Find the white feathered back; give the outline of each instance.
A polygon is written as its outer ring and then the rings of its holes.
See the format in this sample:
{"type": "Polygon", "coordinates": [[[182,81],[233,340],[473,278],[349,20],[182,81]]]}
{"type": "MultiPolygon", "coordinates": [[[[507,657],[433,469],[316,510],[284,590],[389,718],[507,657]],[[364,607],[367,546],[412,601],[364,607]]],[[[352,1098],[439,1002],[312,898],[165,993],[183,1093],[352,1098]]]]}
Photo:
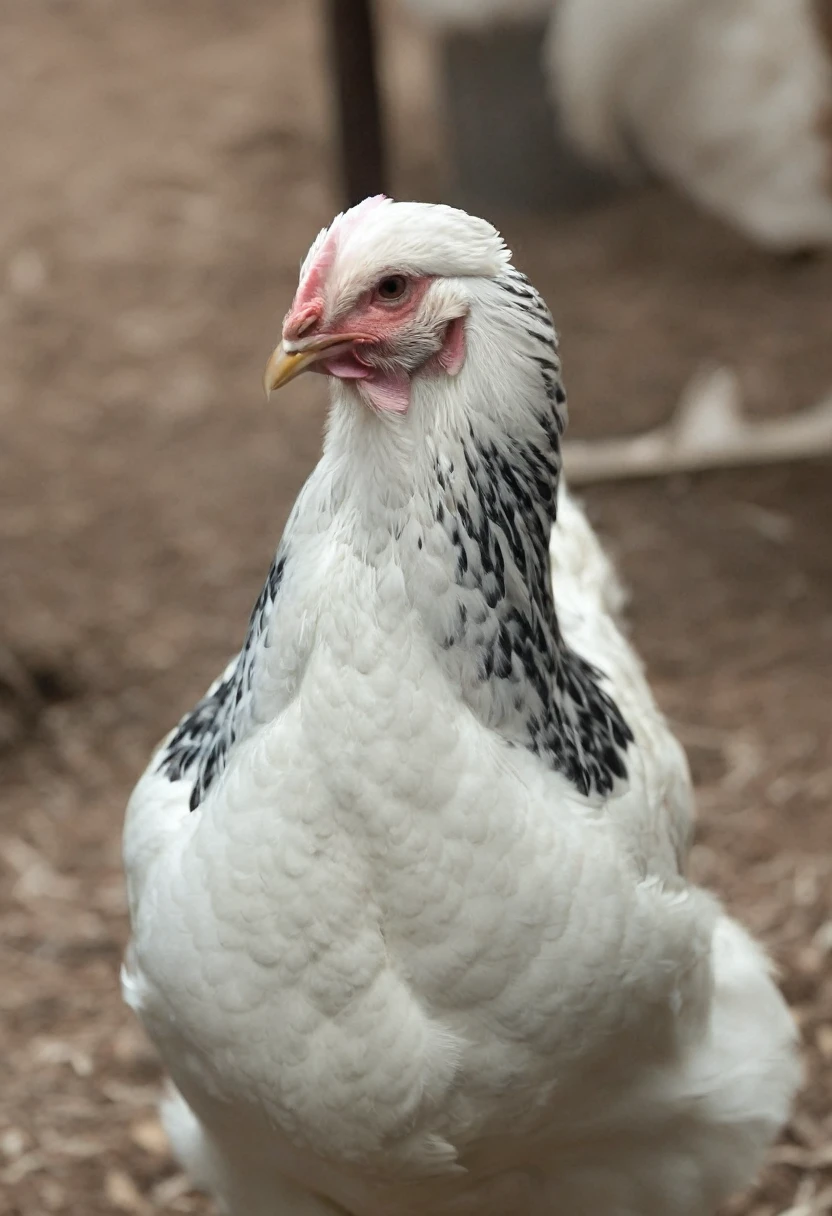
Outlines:
{"type": "Polygon", "coordinates": [[[832,147],[823,123],[832,101],[832,64],[822,32],[830,14],[810,0],[622,0],[560,0],[547,39],[546,56],[552,82],[569,134],[588,156],[605,163],[622,165],[630,143],[654,170],[672,180],[702,204],[764,244],[778,249],[832,241],[832,147]]]}

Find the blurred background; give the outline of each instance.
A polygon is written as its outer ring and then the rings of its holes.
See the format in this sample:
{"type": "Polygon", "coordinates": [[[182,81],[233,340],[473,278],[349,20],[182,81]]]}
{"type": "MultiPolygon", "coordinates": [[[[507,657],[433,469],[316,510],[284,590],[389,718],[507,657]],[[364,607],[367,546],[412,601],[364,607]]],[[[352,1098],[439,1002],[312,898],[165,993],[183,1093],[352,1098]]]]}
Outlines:
{"type": "MultiPolygon", "coordinates": [[[[318,455],[325,404],[324,379],[309,376],[266,407],[259,381],[310,240],[344,203],[326,28],[335,7],[294,0],[5,0],[0,15],[0,547],[0,906],[2,1091],[0,1095],[0,1212],[14,1215],[209,1212],[171,1162],[154,1111],[159,1071],[117,989],[126,929],[119,842],[124,804],[155,743],[204,690],[236,646],[292,501],[318,455]]],[[[630,622],[659,700],[688,750],[700,802],[694,869],[771,948],[803,1034],[809,1078],[793,1122],[759,1186],[734,1212],[810,1216],[832,1210],[832,456],[581,487],[589,512],[631,590],[630,622]]],[[[713,363],[733,370],[752,423],[812,406],[832,390],[832,251],[774,250],[699,204],[678,178],[672,188],[657,171],[560,206],[534,184],[495,191],[485,210],[550,304],[561,335],[573,438],[606,440],[666,423],[691,377],[713,363]]],[[[473,135],[458,92],[466,51],[448,78],[448,33],[391,0],[377,0],[378,50],[389,161],[383,184],[397,197],[450,201],[488,190],[465,138],[489,147],[488,132],[473,135]]]]}

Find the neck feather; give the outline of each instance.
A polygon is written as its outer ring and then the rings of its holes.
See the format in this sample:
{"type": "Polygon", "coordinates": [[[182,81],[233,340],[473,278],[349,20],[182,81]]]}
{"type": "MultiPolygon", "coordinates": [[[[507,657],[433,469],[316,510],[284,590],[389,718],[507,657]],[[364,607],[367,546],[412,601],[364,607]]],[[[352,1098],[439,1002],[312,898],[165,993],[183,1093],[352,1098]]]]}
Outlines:
{"type": "Polygon", "coordinates": [[[560,632],[551,585],[548,545],[557,507],[561,437],[567,414],[555,336],[547,307],[525,278],[511,268],[498,280],[488,282],[466,335],[469,359],[457,379],[427,379],[415,389],[407,417],[374,416],[343,387],[336,393],[323,459],[297,503],[251,620],[241,653],[163,747],[158,766],[171,780],[192,777],[191,807],[196,807],[225,767],[229,752],[252,726],[252,694],[268,628],[294,567],[303,565],[306,537],[331,527],[370,564],[394,563],[402,571],[407,596],[450,683],[480,720],[512,746],[527,748],[586,795],[605,795],[626,775],[625,758],[633,734],[603,686],[603,676],[567,646],[560,632]]]}
{"type": "Polygon", "coordinates": [[[607,794],[626,773],[624,757],[632,733],[603,686],[603,677],[566,645],[559,629],[551,581],[548,543],[556,515],[561,464],[560,441],[567,417],[554,329],[546,305],[524,278],[513,269],[495,284],[482,302],[483,328],[469,327],[467,366],[456,380],[428,381],[414,388],[412,411],[406,418],[374,416],[352,399],[350,390],[336,396],[325,455],[331,471],[336,509],[345,510],[361,549],[401,565],[409,595],[451,681],[481,720],[513,745],[528,747],[585,793],[607,794]]]}

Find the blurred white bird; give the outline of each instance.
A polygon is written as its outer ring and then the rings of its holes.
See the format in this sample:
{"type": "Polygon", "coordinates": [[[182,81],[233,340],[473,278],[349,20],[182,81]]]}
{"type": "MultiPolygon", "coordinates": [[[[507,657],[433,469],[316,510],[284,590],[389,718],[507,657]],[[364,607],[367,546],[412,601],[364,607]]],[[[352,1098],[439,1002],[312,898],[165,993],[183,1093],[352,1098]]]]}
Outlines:
{"type": "Polygon", "coordinates": [[[532,18],[549,20],[542,57],[565,132],[588,159],[625,174],[642,164],[765,247],[786,252],[832,243],[832,0],[591,0],[403,0],[408,8],[434,28],[473,29],[532,18]]]}
{"type": "Polygon", "coordinates": [[[697,201],[765,247],[788,251],[832,243],[832,41],[832,0],[661,0],[557,0],[545,54],[567,132],[588,157],[624,169],[634,154],[697,201]]]}
{"type": "Polygon", "coordinates": [[[490,224],[447,207],[371,199],[338,218],[312,244],[266,380],[275,389],[308,368],[329,375],[333,399],[322,459],[299,496],[235,661],[158,749],[130,800],[124,842],[133,937],[123,971],[124,996],[142,1018],[176,1085],[164,1115],[178,1158],[233,1216],[613,1216],[702,1216],[751,1179],[787,1115],[798,1077],[794,1027],[760,950],[716,902],[685,879],[692,795],[684,756],[654,704],[637,659],[616,623],[619,586],[585,518],[558,481],[565,400],[551,315],[490,224]]]}

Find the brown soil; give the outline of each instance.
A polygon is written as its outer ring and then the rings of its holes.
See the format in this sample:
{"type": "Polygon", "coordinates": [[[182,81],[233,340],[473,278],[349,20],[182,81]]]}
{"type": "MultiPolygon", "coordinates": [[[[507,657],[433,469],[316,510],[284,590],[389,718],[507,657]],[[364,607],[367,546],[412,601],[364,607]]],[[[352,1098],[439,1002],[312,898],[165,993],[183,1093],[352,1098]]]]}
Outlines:
{"type": "MultiPolygon", "coordinates": [[[[6,0],[0,20],[0,103],[4,109],[0,222],[0,537],[0,753],[2,784],[0,923],[3,1086],[0,1110],[0,1213],[208,1212],[169,1159],[152,1109],[159,1071],[118,995],[117,975],[126,929],[118,844],[124,802],[155,741],[203,689],[235,646],[288,509],[317,452],[324,406],[318,377],[265,408],[258,378],[309,239],[334,211],[317,6],[291,0],[6,0]]],[[[694,867],[772,948],[803,1031],[809,1079],[795,1119],[761,1185],[736,1210],[772,1214],[797,1202],[832,1208],[832,901],[829,806],[832,799],[832,460],[812,464],[590,490],[585,497],[632,590],[632,627],[662,703],[690,750],[702,811],[694,867]]],[[[832,260],[774,261],[658,190],[624,197],[582,218],[503,224],[521,262],[548,296],[561,328],[576,435],[620,433],[664,418],[683,384],[704,359],[737,365],[753,408],[769,412],[809,403],[832,384],[832,260]]],[[[443,192],[425,44],[388,11],[388,58],[398,195],[437,198],[443,192]]]]}

